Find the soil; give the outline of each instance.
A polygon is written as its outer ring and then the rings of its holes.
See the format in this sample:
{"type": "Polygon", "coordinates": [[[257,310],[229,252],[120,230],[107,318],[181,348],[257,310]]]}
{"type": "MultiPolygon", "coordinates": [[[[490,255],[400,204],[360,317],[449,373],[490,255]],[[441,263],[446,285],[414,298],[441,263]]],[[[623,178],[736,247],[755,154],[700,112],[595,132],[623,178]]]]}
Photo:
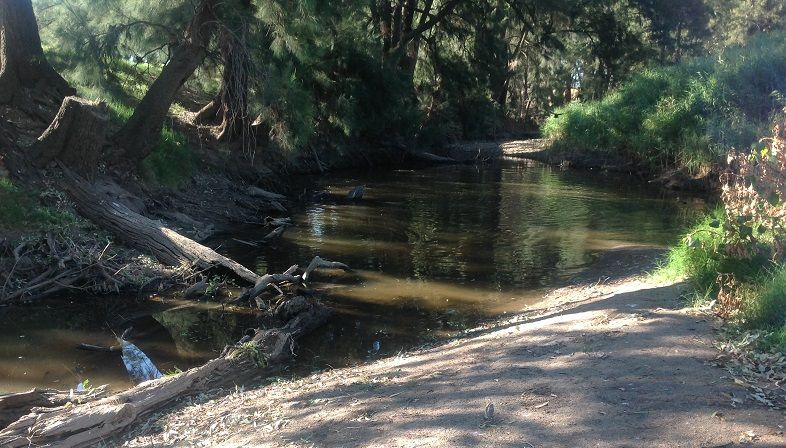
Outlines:
{"type": "Polygon", "coordinates": [[[783,427],[786,422],[783,411],[759,405],[714,361],[719,352],[713,346],[718,322],[711,316],[685,306],[681,295],[686,285],[657,283],[641,273],[651,267],[655,251],[642,248],[622,248],[609,253],[573,284],[549,293],[542,302],[512,318],[468,333],[467,338],[353,368],[337,369],[294,380],[277,380],[259,388],[222,390],[183,399],[178,406],[139,424],[113,444],[126,446],[389,447],[725,447],[747,445],[767,447],[786,446],[783,427]]]}

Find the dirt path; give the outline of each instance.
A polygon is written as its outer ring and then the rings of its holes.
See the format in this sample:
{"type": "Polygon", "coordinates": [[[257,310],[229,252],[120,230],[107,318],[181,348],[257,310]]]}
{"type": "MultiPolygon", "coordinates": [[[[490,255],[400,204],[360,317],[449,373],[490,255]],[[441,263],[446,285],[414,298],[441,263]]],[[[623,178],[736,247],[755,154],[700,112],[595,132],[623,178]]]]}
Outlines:
{"type": "Polygon", "coordinates": [[[717,352],[713,347],[713,319],[681,307],[679,284],[654,284],[641,277],[624,277],[631,268],[625,261],[606,267],[622,277],[604,284],[567,287],[550,294],[538,308],[476,336],[401,357],[387,359],[359,368],[334,370],[295,381],[283,381],[259,389],[201,397],[135,429],[125,442],[130,446],[176,446],[343,447],[669,447],[786,446],[782,430],[785,414],[751,403],[744,389],[734,384],[724,370],[710,365],[717,352]],[[496,412],[490,422],[483,417],[488,402],[493,403],[496,412]]]}

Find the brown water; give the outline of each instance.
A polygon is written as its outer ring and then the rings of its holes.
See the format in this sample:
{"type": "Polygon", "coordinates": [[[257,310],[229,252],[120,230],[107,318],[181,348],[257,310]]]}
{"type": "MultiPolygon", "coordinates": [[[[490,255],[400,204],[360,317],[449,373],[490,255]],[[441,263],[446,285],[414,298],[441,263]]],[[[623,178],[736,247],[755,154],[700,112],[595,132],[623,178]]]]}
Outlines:
{"type": "MultiPolygon", "coordinates": [[[[676,241],[680,231],[703,207],[702,201],[665,198],[630,179],[570,171],[519,161],[505,161],[489,166],[451,166],[350,176],[335,175],[318,180],[318,187],[329,193],[298,208],[293,215],[296,224],[275,247],[251,248],[231,239],[254,240],[264,235],[264,229],[245,228],[210,243],[260,272],[280,272],[295,263],[305,264],[315,255],[347,263],[358,271],[353,274],[329,272],[316,275],[317,287],[327,291],[327,301],[336,311],[328,324],[300,344],[296,371],[347,365],[396,353],[407,348],[446,337],[490,319],[516,311],[541,297],[544,289],[564,283],[589,265],[604,250],[627,244],[663,246],[676,241]],[[342,199],[357,184],[367,185],[365,200],[354,203],[342,199]]],[[[256,314],[247,308],[225,308],[210,302],[192,303],[172,296],[136,305],[135,297],[105,298],[74,297],[33,306],[0,308],[0,392],[17,391],[36,386],[68,388],[86,378],[93,384],[109,383],[119,389],[130,385],[117,353],[88,353],[73,348],[80,343],[112,345],[114,332],[133,324],[136,342],[163,371],[189,368],[215,356],[224,345],[238,339],[245,328],[256,326],[256,314]]]]}

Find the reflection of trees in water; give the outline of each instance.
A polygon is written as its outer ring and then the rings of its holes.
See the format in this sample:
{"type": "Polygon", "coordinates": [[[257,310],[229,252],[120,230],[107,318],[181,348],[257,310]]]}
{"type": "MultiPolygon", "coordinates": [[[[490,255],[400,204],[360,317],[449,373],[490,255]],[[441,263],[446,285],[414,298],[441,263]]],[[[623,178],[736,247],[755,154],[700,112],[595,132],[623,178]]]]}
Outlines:
{"type": "Polygon", "coordinates": [[[473,166],[449,170],[450,176],[438,176],[438,180],[430,182],[431,189],[426,194],[410,197],[410,213],[407,235],[411,251],[412,274],[417,278],[452,279],[463,281],[485,280],[493,261],[488,245],[497,226],[499,197],[499,169],[477,169],[473,166]]]}
{"type": "Polygon", "coordinates": [[[180,357],[188,359],[198,359],[203,358],[212,351],[219,351],[226,345],[232,344],[240,338],[244,329],[254,324],[252,316],[242,314],[227,313],[220,309],[179,308],[152,314],[153,318],[169,333],[180,357]]]}

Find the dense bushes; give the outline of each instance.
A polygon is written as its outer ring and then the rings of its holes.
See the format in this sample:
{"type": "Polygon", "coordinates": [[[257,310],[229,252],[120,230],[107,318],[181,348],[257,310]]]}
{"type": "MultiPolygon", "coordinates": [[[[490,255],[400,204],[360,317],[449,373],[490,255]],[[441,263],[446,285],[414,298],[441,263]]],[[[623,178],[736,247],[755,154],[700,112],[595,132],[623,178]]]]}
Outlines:
{"type": "Polygon", "coordinates": [[[598,101],[572,103],[557,110],[544,126],[544,134],[555,141],[555,146],[563,149],[617,153],[651,167],[679,166],[694,170],[722,161],[731,148],[748,148],[768,127],[773,117],[784,105],[782,93],[786,93],[786,35],[781,33],[756,36],[745,46],[728,48],[719,55],[701,59],[690,59],[673,66],[647,70],[633,77],[618,90],[598,101]]]}

